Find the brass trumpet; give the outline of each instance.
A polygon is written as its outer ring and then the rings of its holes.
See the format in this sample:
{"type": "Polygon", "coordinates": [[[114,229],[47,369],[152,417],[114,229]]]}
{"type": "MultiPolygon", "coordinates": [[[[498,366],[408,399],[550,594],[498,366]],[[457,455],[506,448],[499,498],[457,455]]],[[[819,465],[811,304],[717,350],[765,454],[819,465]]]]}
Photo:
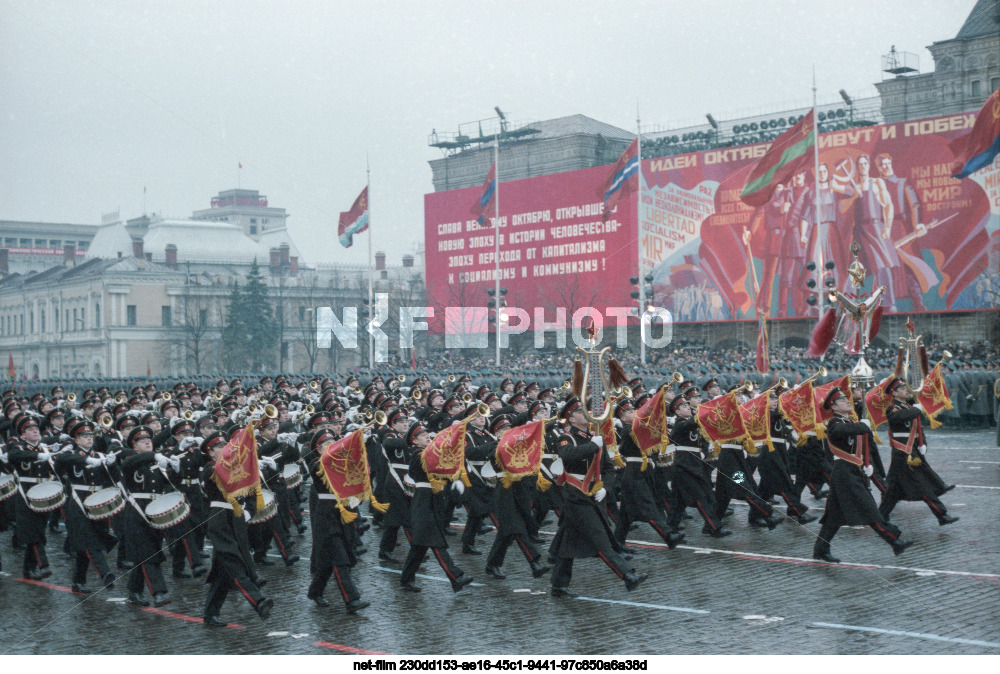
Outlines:
{"type": "Polygon", "coordinates": [[[314,391],[318,391],[320,387],[319,383],[315,380],[311,380],[309,383],[309,388],[314,391]]]}
{"type": "Polygon", "coordinates": [[[567,379],[563,383],[561,387],[561,390],[570,391],[572,387],[571,381],[567,379]]]}
{"type": "Polygon", "coordinates": [[[191,410],[184,410],[182,414],[182,415],[184,419],[189,421],[193,420],[194,416],[191,410]]]}
{"type": "Polygon", "coordinates": [[[362,426],[363,429],[374,425],[381,426],[385,426],[387,422],[387,417],[383,411],[379,410],[373,413],[369,409],[364,415],[367,420],[362,426]]]}
{"type": "Polygon", "coordinates": [[[414,388],[410,394],[410,398],[416,401],[419,401],[423,395],[422,391],[418,388],[414,388]]]}
{"type": "Polygon", "coordinates": [[[70,392],[66,395],[65,400],[68,402],[72,403],[76,401],[77,397],[75,393],[70,392]]]}
{"type": "Polygon", "coordinates": [[[487,419],[491,414],[491,410],[489,406],[482,402],[477,403],[477,408],[475,412],[462,420],[467,422],[477,416],[481,416],[487,419]]]}
{"type": "Polygon", "coordinates": [[[110,429],[113,425],[113,418],[109,415],[102,415],[99,420],[99,424],[105,429],[110,429]]]}
{"type": "Polygon", "coordinates": [[[125,403],[127,399],[124,395],[120,394],[119,394],[114,397],[114,402],[117,404],[121,404],[125,403]]]}
{"type": "Polygon", "coordinates": [[[405,381],[405,375],[401,374],[397,375],[396,380],[400,382],[400,384],[404,383],[405,381]]]}
{"type": "Polygon", "coordinates": [[[307,404],[303,409],[306,414],[311,415],[315,412],[315,407],[311,404],[307,404]]]}
{"type": "Polygon", "coordinates": [[[678,384],[684,380],[683,375],[679,372],[673,372],[671,377],[671,381],[668,385],[678,384]]]}
{"type": "Polygon", "coordinates": [[[263,409],[263,416],[273,419],[276,419],[278,416],[278,411],[275,406],[270,404],[266,404],[263,409]]]}
{"type": "Polygon", "coordinates": [[[161,399],[165,402],[170,401],[171,399],[171,394],[168,392],[164,392],[161,397],[161,399]]]}
{"type": "Polygon", "coordinates": [[[471,393],[466,392],[468,393],[463,394],[461,400],[467,404],[473,403],[474,399],[474,398],[471,393]]]}
{"type": "Polygon", "coordinates": [[[779,377],[778,381],[773,385],[765,389],[760,393],[765,394],[769,393],[772,389],[779,388],[788,388],[788,384],[787,380],[783,377],[779,377]]]}

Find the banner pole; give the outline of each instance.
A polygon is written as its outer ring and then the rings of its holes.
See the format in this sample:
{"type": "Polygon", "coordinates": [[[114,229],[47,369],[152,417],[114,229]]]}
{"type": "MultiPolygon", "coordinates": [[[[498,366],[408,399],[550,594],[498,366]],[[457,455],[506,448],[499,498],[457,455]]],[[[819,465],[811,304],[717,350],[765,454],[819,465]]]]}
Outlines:
{"type": "Polygon", "coordinates": [[[495,238],[495,291],[496,313],[495,355],[496,365],[499,369],[501,363],[500,352],[500,336],[501,324],[500,315],[501,304],[500,281],[500,263],[499,254],[500,250],[499,235],[500,222],[499,193],[500,176],[499,167],[499,130],[495,136],[495,151],[494,155],[495,171],[495,186],[494,190],[495,208],[494,234],[495,238]]]}
{"type": "MultiPolygon", "coordinates": [[[[820,223],[819,174],[818,170],[819,164],[818,154],[819,142],[819,136],[817,110],[817,93],[815,63],[813,66],[813,100],[814,150],[814,223],[815,243],[819,252],[819,295],[817,305],[819,309],[819,317],[822,318],[824,312],[825,296],[824,286],[825,262],[822,255],[823,243],[820,239],[820,223]]],[[[810,251],[806,251],[808,260],[810,251]]]]}
{"type": "Polygon", "coordinates": [[[645,277],[643,273],[641,245],[642,241],[641,218],[641,200],[643,189],[643,179],[641,169],[641,134],[639,104],[637,99],[637,115],[636,119],[637,137],[637,159],[638,163],[637,178],[637,208],[636,212],[637,234],[637,271],[639,279],[639,305],[638,309],[639,315],[640,339],[640,362],[644,367],[646,363],[646,356],[644,326],[644,314],[646,305],[645,288],[645,277]]]}
{"type": "MultiPolygon", "coordinates": [[[[366,155],[366,189],[368,196],[368,210],[369,214],[368,231],[368,305],[370,314],[369,317],[370,321],[375,319],[375,311],[373,303],[373,274],[372,251],[372,217],[370,183],[370,164],[366,155]]],[[[373,333],[369,328],[369,368],[374,368],[374,337],[373,333]]]]}

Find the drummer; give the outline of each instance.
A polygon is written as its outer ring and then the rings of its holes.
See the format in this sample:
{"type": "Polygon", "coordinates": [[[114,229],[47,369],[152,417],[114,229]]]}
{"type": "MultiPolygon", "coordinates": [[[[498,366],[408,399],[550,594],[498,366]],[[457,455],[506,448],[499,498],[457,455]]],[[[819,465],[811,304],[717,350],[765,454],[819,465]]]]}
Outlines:
{"type": "Polygon", "coordinates": [[[110,529],[110,517],[106,516],[99,520],[90,519],[83,504],[87,498],[110,487],[117,495],[118,489],[114,488],[110,468],[115,462],[115,455],[99,456],[93,449],[95,430],[92,423],[84,421],[72,425],[70,432],[73,441],[68,450],[54,454],[55,467],[66,487],[68,499],[64,509],[67,532],[66,548],[71,555],[75,555],[75,565],[71,590],[78,593],[91,593],[91,589],[86,586],[87,571],[91,563],[103,586],[113,587],[115,577],[111,572],[105,555],[119,542],[110,529]]]}
{"type": "Polygon", "coordinates": [[[18,542],[25,547],[23,570],[24,578],[37,581],[52,576],[45,549],[46,539],[45,527],[49,512],[37,512],[30,507],[27,494],[32,488],[55,478],[53,467],[50,461],[52,455],[45,446],[41,445],[39,427],[34,417],[27,413],[23,413],[13,419],[12,425],[16,435],[8,445],[8,460],[20,485],[22,497],[15,501],[16,515],[16,534],[18,542]]]}
{"type": "Polygon", "coordinates": [[[120,458],[123,477],[122,483],[129,495],[130,504],[125,511],[124,545],[127,559],[133,564],[128,581],[128,598],[131,603],[146,607],[150,604],[144,597],[144,586],[148,586],[156,607],[170,603],[166,583],[159,565],[166,559],[163,550],[163,533],[150,525],[143,511],[156,497],[165,493],[171,489],[163,472],[168,464],[167,457],[153,452],[152,435],[147,426],[137,426],[130,431],[126,439],[127,448],[123,451],[120,458]]]}

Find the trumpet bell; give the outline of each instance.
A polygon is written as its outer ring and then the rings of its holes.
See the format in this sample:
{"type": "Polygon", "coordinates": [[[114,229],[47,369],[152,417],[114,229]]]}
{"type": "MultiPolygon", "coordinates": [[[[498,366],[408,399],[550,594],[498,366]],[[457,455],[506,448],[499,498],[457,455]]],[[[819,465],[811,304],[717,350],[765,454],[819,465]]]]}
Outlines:
{"type": "Polygon", "coordinates": [[[462,397],[462,401],[466,403],[466,404],[470,404],[474,399],[471,393],[465,393],[462,397]]]}
{"type": "Polygon", "coordinates": [[[319,389],[319,383],[314,380],[313,380],[309,382],[309,388],[314,391],[320,390],[319,389]]]}
{"type": "Polygon", "coordinates": [[[264,406],[263,415],[269,418],[274,419],[278,418],[278,410],[274,405],[268,404],[264,406]]]}
{"type": "Polygon", "coordinates": [[[387,415],[381,410],[379,410],[374,413],[373,418],[375,424],[379,426],[385,426],[387,423],[387,415]]]}
{"type": "Polygon", "coordinates": [[[100,418],[99,423],[102,427],[106,429],[110,429],[113,424],[113,418],[109,415],[105,415],[100,418]]]}
{"type": "Polygon", "coordinates": [[[404,381],[405,383],[405,375],[401,374],[400,374],[395,378],[402,384],[404,381]]]}
{"type": "Polygon", "coordinates": [[[190,411],[192,410],[184,410],[183,415],[182,415],[184,419],[189,421],[194,419],[193,418],[194,414],[190,411]]]}
{"type": "Polygon", "coordinates": [[[70,392],[70,393],[66,395],[65,400],[69,402],[75,402],[77,398],[75,394],[75,393],[70,392]]]}
{"type": "Polygon", "coordinates": [[[311,404],[307,404],[304,408],[305,413],[311,415],[315,412],[315,407],[311,404]]]}
{"type": "Polygon", "coordinates": [[[164,392],[161,397],[162,400],[166,402],[166,401],[170,401],[172,396],[169,392],[164,392]]]}

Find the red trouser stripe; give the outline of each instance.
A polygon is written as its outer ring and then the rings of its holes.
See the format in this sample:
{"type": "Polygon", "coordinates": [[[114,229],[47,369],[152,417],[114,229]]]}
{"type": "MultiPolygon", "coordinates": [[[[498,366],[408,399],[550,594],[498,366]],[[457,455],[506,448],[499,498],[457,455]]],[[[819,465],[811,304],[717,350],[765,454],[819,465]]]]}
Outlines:
{"type": "Polygon", "coordinates": [[[42,566],[42,562],[38,548],[38,544],[32,544],[31,547],[36,559],[37,564],[40,569],[42,566]]]}
{"type": "Polygon", "coordinates": [[[244,588],[242,586],[236,578],[233,578],[233,582],[240,591],[246,598],[251,605],[256,608],[257,604],[244,588]]]}
{"type": "Polygon", "coordinates": [[[936,514],[940,515],[944,514],[940,509],[936,507],[932,500],[928,496],[923,499],[936,514]]]}
{"type": "Polygon", "coordinates": [[[875,527],[877,531],[881,532],[888,536],[890,540],[895,541],[896,537],[894,536],[887,530],[879,524],[876,523],[871,526],[875,527]]]}
{"type": "Polygon", "coordinates": [[[782,491],[781,494],[789,509],[789,514],[794,513],[796,514],[792,516],[797,516],[802,514],[799,509],[790,498],[785,491],[782,491]]]}
{"type": "Polygon", "coordinates": [[[277,542],[280,549],[281,554],[283,558],[287,559],[287,554],[284,546],[277,532],[272,530],[272,534],[277,542]]]}
{"type": "Polygon", "coordinates": [[[499,530],[499,522],[495,515],[491,512],[489,516],[495,527],[499,530]]]}
{"type": "Polygon", "coordinates": [[[155,595],[155,593],[149,577],[147,573],[145,568],[145,564],[139,564],[142,571],[143,575],[145,579],[151,595],[155,595]]]}
{"type": "Polygon", "coordinates": [[[456,578],[446,564],[438,549],[439,548],[432,548],[434,553],[437,558],[440,565],[445,572],[452,581],[456,581],[456,578]]]}
{"type": "Polygon", "coordinates": [[[712,520],[701,505],[700,501],[696,501],[696,506],[708,526],[709,526],[714,530],[718,529],[717,528],[712,521],[712,520]]]}
{"type": "Polygon", "coordinates": [[[195,565],[189,544],[188,543],[186,536],[181,539],[181,540],[186,552],[186,555],[191,566],[193,568],[195,565]]]}
{"type": "Polygon", "coordinates": [[[601,552],[598,552],[598,556],[620,577],[618,578],[624,578],[624,574],[601,552]]]}
{"type": "Polygon", "coordinates": [[[350,598],[342,581],[338,568],[334,565],[334,575],[336,576],[339,589],[344,599],[345,604],[349,602],[350,598]]]}
{"type": "Polygon", "coordinates": [[[91,567],[94,569],[95,573],[99,575],[99,572],[94,563],[89,551],[84,551],[87,558],[91,567]]]}
{"type": "Polygon", "coordinates": [[[651,519],[650,518],[649,523],[654,529],[661,537],[664,541],[668,541],[668,533],[663,531],[661,527],[657,523],[655,520],[651,519]]]}
{"type": "Polygon", "coordinates": [[[529,560],[529,561],[533,561],[529,550],[522,540],[520,534],[515,534],[514,538],[518,545],[521,549],[523,553],[529,560]]]}

